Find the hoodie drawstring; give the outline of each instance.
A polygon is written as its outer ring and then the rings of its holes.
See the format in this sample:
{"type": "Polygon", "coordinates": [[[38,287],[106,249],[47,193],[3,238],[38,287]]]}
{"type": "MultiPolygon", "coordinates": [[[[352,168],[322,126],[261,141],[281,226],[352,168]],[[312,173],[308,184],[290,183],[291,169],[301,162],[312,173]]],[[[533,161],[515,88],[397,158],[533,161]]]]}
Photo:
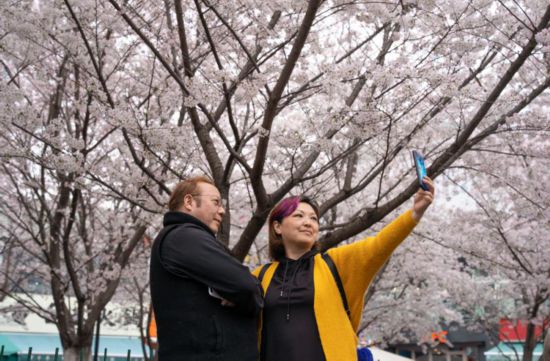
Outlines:
{"type": "MultiPolygon", "coordinates": [[[[290,302],[293,287],[292,286],[295,280],[298,271],[301,265],[303,259],[299,259],[292,276],[289,282],[289,285],[287,293],[287,306],[286,321],[290,321],[291,312],[290,310],[290,306],[291,300],[290,302]]],[[[284,278],[286,277],[283,277],[283,284],[282,288],[284,289],[284,278]]],[[[281,291],[281,296],[283,295],[283,291],[281,291]]],[[[285,267],[285,276],[286,274],[286,266],[285,267]]],[[[288,262],[285,264],[288,265],[288,262]]]]}
{"type": "Polygon", "coordinates": [[[288,262],[285,262],[285,267],[283,276],[283,280],[281,288],[280,297],[283,297],[285,284],[286,280],[286,276],[288,267],[288,262]]]}

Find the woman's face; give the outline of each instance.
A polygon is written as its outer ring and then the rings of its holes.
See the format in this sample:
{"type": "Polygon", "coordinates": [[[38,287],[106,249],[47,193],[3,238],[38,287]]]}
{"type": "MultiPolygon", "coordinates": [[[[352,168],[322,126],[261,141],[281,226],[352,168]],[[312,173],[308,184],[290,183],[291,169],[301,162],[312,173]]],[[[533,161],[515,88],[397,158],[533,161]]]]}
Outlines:
{"type": "Polygon", "coordinates": [[[299,203],[297,209],[292,213],[283,219],[280,223],[276,221],[274,223],[274,229],[276,233],[282,237],[283,243],[285,246],[290,245],[301,247],[312,247],[317,239],[319,228],[319,222],[316,214],[313,208],[308,203],[299,203]]]}

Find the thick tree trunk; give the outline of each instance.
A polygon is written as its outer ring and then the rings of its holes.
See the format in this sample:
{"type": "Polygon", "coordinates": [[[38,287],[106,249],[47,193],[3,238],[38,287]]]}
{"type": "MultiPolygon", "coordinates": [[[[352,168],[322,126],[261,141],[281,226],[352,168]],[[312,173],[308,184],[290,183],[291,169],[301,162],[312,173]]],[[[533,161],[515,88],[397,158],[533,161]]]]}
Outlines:
{"type": "Polygon", "coordinates": [[[64,361],[91,361],[91,348],[90,346],[86,346],[82,347],[74,346],[76,347],[69,347],[64,349],[63,354],[64,361]]]}

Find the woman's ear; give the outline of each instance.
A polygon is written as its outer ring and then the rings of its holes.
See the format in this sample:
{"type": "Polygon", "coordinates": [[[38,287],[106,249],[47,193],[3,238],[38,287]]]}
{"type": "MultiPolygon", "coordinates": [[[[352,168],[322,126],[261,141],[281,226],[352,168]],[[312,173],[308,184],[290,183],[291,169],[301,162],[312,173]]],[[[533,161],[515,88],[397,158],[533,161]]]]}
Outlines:
{"type": "Polygon", "coordinates": [[[280,222],[276,221],[274,221],[273,224],[273,228],[275,232],[275,234],[280,236],[282,232],[281,233],[280,227],[281,229],[281,225],[280,222]]]}

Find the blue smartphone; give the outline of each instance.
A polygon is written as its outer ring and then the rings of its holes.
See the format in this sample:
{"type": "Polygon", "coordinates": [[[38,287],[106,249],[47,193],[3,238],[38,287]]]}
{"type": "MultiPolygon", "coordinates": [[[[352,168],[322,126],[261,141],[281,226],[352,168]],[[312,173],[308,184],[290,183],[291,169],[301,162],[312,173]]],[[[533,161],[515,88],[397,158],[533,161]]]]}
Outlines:
{"type": "Polygon", "coordinates": [[[423,190],[428,191],[429,189],[427,185],[423,182],[423,179],[427,174],[426,170],[424,157],[418,151],[414,150],[413,149],[412,154],[418,179],[419,185],[423,190]]]}

